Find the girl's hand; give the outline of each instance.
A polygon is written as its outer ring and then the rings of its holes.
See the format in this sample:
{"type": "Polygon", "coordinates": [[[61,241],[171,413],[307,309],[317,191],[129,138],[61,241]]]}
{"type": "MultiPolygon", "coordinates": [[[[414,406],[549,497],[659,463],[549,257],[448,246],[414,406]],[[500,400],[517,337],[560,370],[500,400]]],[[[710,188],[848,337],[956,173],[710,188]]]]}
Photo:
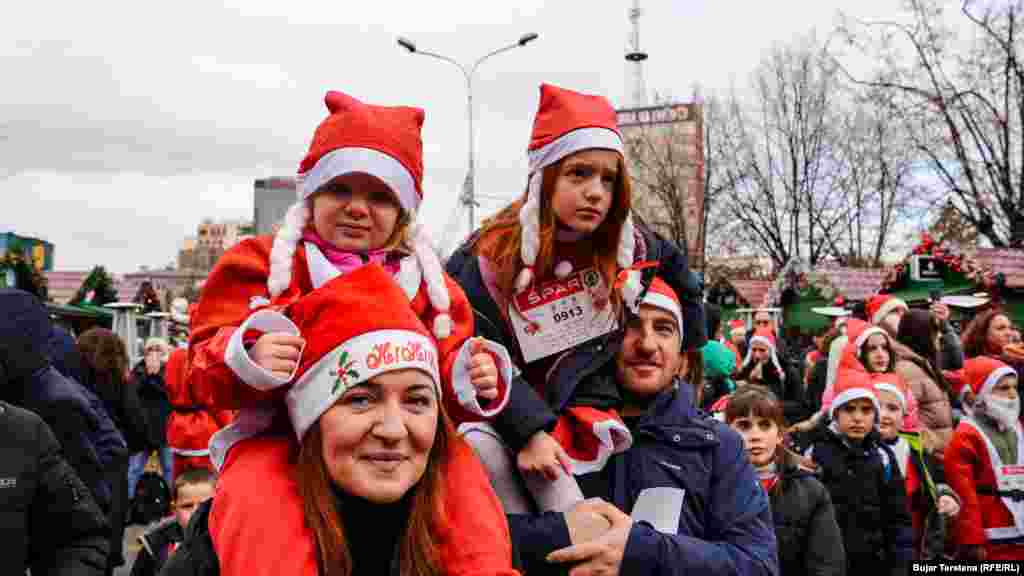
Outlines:
{"type": "Polygon", "coordinates": [[[471,345],[470,370],[469,371],[471,384],[476,390],[479,397],[488,400],[494,400],[499,396],[498,383],[498,374],[497,367],[492,356],[485,351],[482,338],[473,338],[471,345]]]}
{"type": "Polygon", "coordinates": [[[298,365],[302,348],[305,342],[302,338],[285,333],[263,333],[249,351],[250,356],[255,363],[278,378],[287,379],[293,374],[298,365]]]}
{"type": "Polygon", "coordinates": [[[543,475],[550,481],[556,480],[562,473],[571,474],[571,460],[561,445],[545,431],[541,430],[535,433],[530,439],[527,444],[519,453],[517,457],[518,468],[524,474],[530,473],[543,475]]]}
{"type": "Polygon", "coordinates": [[[937,503],[937,509],[940,515],[944,517],[952,517],[957,515],[960,509],[959,505],[955,499],[947,494],[940,497],[937,503]]]}

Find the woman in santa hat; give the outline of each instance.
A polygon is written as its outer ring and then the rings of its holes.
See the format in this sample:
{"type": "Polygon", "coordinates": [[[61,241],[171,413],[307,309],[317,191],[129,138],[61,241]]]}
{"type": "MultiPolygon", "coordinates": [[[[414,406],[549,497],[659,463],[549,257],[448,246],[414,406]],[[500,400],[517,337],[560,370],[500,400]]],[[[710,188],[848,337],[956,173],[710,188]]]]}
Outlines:
{"type": "Polygon", "coordinates": [[[408,304],[408,297],[385,269],[373,263],[357,269],[292,302],[284,314],[266,310],[260,316],[277,324],[282,332],[303,337],[306,343],[293,383],[286,386],[285,407],[269,429],[214,458],[225,458],[214,498],[196,511],[190,525],[190,536],[161,573],[176,576],[222,573],[345,576],[358,574],[473,575],[514,576],[507,525],[489,520],[503,517],[499,501],[487,487],[485,472],[455,432],[444,410],[437,341],[408,304]],[[288,478],[287,493],[267,499],[261,485],[265,475],[288,478]],[[260,522],[256,529],[287,533],[286,539],[251,539],[249,522],[260,522]],[[269,452],[286,455],[275,459],[276,470],[263,466],[269,452]],[[453,521],[453,504],[474,511],[453,521]],[[459,490],[450,489],[453,476],[459,482],[459,490]]]}
{"type": "MultiPolygon", "coordinates": [[[[613,354],[620,334],[614,326],[621,307],[612,289],[619,271],[643,261],[659,261],[676,292],[689,304],[699,301],[698,283],[689,271],[685,254],[632,219],[630,183],[623,154],[625,149],[614,109],[605,98],[543,84],[528,151],[529,173],[525,194],[485,222],[449,259],[446,270],[462,285],[477,314],[477,332],[511,349],[522,378],[512,389],[509,403],[490,426],[474,425],[462,429],[496,478],[506,478],[517,470],[523,472],[535,502],[545,509],[563,510],[582,497],[572,475],[600,469],[611,454],[629,447],[628,431],[613,410],[621,402],[611,381],[601,389],[576,389],[589,367],[613,354]],[[578,446],[564,446],[554,439],[558,436],[578,440],[578,446]],[[580,431],[578,436],[560,433],[570,430],[580,431]]],[[[703,346],[706,330],[699,305],[687,304],[685,348],[703,346]]],[[[530,508],[529,498],[514,483],[506,490],[495,483],[508,511],[530,508]]]]}
{"type": "Polygon", "coordinates": [[[737,371],[736,381],[761,384],[772,390],[783,403],[786,422],[795,423],[806,417],[808,412],[804,397],[804,390],[801,382],[795,371],[784,365],[779,360],[775,333],[771,329],[757,328],[748,343],[748,350],[742,364],[737,371]]]}
{"type": "Polygon", "coordinates": [[[879,432],[882,442],[892,450],[901,474],[905,480],[907,503],[911,514],[914,537],[914,560],[938,560],[945,552],[945,529],[946,519],[955,516],[960,511],[960,499],[946,483],[942,463],[933,456],[933,446],[929,446],[929,434],[906,429],[903,425],[908,412],[908,400],[912,395],[900,377],[892,372],[872,373],[876,393],[879,403],[879,432]]]}
{"type": "MultiPolygon", "coordinates": [[[[473,338],[473,312],[459,286],[446,276],[423,231],[415,224],[415,214],[422,197],[422,143],[420,134],[425,112],[418,108],[377,106],[333,90],[324,98],[329,114],[318,127],[297,175],[297,198],[276,235],[245,240],[224,253],[207,279],[192,324],[186,382],[194,398],[208,398],[216,409],[239,409],[237,420],[211,440],[212,459],[219,468],[229,448],[268,427],[299,364],[306,343],[268,312],[282,310],[331,281],[373,263],[382,266],[400,286],[413,309],[437,339],[443,403],[454,420],[491,417],[505,406],[511,373],[507,353],[500,345],[473,338]]],[[[221,480],[230,482],[229,474],[241,474],[252,483],[258,478],[263,500],[288,499],[290,478],[274,474],[278,452],[268,451],[259,459],[254,451],[246,451],[250,465],[221,472],[221,480]]],[[[241,519],[255,514],[258,520],[237,522],[252,544],[286,551],[291,527],[278,522],[259,521],[259,513],[235,499],[221,505],[223,514],[241,519]],[[232,505],[240,507],[234,512],[222,509],[232,505]]],[[[478,513],[453,500],[449,511],[455,522],[478,513]]],[[[467,484],[455,473],[444,477],[451,491],[466,491],[467,484]]],[[[481,519],[504,526],[504,517],[492,516],[481,519]]]]}
{"type": "Polygon", "coordinates": [[[1018,375],[1011,367],[994,358],[979,356],[966,360],[964,369],[972,395],[968,417],[962,418],[946,451],[945,467],[947,480],[962,500],[962,509],[953,526],[954,538],[962,558],[977,560],[1024,560],[1024,431],[1019,421],[1020,402],[1017,390],[1018,375]]]}

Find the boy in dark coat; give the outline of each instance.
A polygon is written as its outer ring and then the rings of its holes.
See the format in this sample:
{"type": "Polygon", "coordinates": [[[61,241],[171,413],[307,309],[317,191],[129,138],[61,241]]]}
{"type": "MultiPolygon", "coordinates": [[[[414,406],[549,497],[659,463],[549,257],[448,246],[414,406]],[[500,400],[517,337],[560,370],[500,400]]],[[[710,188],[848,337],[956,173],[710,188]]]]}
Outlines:
{"type": "Polygon", "coordinates": [[[189,469],[176,479],[174,487],[174,515],[164,519],[147,530],[139,539],[143,547],[132,568],[131,576],[156,576],[183,539],[191,517],[201,504],[213,496],[215,480],[213,473],[205,469],[189,469]]]}

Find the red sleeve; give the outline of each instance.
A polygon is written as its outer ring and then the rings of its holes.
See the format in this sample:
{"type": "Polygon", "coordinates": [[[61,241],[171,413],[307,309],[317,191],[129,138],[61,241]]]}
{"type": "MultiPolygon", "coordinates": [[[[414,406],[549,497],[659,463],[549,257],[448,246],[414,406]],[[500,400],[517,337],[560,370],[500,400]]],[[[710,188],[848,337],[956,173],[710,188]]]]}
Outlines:
{"type": "Polygon", "coordinates": [[[980,545],[987,543],[976,487],[983,463],[979,457],[979,450],[985,450],[984,446],[979,445],[980,439],[975,431],[964,424],[960,424],[945,451],[944,470],[946,481],[956,494],[960,497],[961,503],[960,511],[954,520],[953,529],[955,542],[960,545],[980,545]]]}
{"type": "Polygon", "coordinates": [[[269,256],[272,237],[261,237],[244,241],[231,249],[221,257],[205,282],[197,309],[191,320],[192,327],[189,351],[189,364],[186,377],[194,402],[220,409],[234,409],[261,403],[274,396],[273,393],[261,392],[244,383],[226,362],[228,344],[237,328],[254,312],[253,303],[268,302],[267,278],[269,274],[269,256]]]}

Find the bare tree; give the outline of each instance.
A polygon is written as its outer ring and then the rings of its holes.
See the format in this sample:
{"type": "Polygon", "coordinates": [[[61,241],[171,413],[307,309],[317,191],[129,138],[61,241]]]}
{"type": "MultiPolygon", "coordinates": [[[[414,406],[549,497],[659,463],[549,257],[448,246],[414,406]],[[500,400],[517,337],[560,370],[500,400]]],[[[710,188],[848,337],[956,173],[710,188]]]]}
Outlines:
{"type": "Polygon", "coordinates": [[[830,192],[839,165],[833,157],[835,142],[842,136],[836,128],[836,102],[842,96],[833,65],[824,48],[809,39],[790,46],[776,47],[757,69],[752,79],[753,102],[746,106],[734,93],[712,129],[714,143],[709,149],[709,161],[714,167],[709,188],[721,187],[724,191],[716,201],[714,219],[722,224],[714,230],[769,256],[779,269],[794,257],[805,258],[813,265],[827,257],[838,255],[846,217],[842,200],[830,192]]]}
{"type": "Polygon", "coordinates": [[[858,83],[887,94],[888,116],[911,140],[922,161],[954,201],[953,206],[976,230],[996,247],[1024,242],[1024,139],[1021,132],[1024,115],[1024,68],[1020,53],[1024,0],[983,4],[972,0],[964,0],[954,22],[947,22],[940,0],[905,0],[907,22],[868,22],[846,18],[839,31],[850,47],[876,60],[878,68],[864,79],[846,71],[858,83]]]}
{"type": "Polygon", "coordinates": [[[686,251],[691,259],[691,266],[702,268],[704,211],[706,205],[703,192],[703,104],[696,96],[691,103],[663,102],[652,107],[638,110],[624,123],[623,130],[633,189],[634,209],[644,222],[686,251]]]}

